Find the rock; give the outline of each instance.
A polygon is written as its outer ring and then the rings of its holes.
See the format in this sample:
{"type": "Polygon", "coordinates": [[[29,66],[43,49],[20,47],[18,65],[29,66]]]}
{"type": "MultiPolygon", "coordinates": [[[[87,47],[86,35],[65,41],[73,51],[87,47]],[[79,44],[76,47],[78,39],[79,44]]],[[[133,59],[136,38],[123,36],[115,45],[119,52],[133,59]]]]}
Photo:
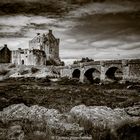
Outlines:
{"type": "Polygon", "coordinates": [[[5,140],[5,139],[7,135],[6,132],[7,134],[7,129],[3,128],[0,127],[0,138],[1,140],[5,140]]]}
{"type": "Polygon", "coordinates": [[[46,138],[47,136],[45,132],[38,131],[34,131],[34,135],[37,137],[46,138]]]}
{"type": "Polygon", "coordinates": [[[85,134],[84,128],[79,126],[79,124],[73,123],[69,123],[59,122],[55,123],[57,122],[53,123],[50,127],[50,128],[55,135],[64,136],[79,136],[80,138],[80,136],[85,134]]]}
{"type": "Polygon", "coordinates": [[[19,125],[14,125],[16,126],[11,126],[8,130],[7,135],[7,139],[10,140],[24,140],[24,131],[23,131],[21,126],[19,125]]]}
{"type": "MultiPolygon", "coordinates": [[[[12,124],[10,123],[15,121],[15,122],[19,121],[24,123],[18,123],[20,125],[26,130],[31,130],[29,129],[33,128],[35,129],[31,131],[38,131],[43,132],[47,130],[51,130],[54,135],[65,136],[78,136],[85,135],[85,133],[84,128],[79,126],[79,124],[72,122],[68,121],[70,120],[70,115],[66,114],[60,114],[58,110],[52,109],[47,109],[47,108],[36,105],[30,106],[32,107],[27,107],[26,105],[22,104],[14,104],[16,105],[12,105],[4,109],[3,110],[0,114],[2,122],[12,124]],[[28,120],[26,123],[22,120],[28,120]]],[[[15,124],[17,125],[17,123],[15,124]]],[[[33,135],[35,135],[34,133],[33,135]]]]}
{"type": "Polygon", "coordinates": [[[138,106],[129,107],[125,108],[125,110],[127,113],[128,114],[132,116],[136,116],[140,117],[140,105],[136,105],[138,106]]]}
{"type": "Polygon", "coordinates": [[[85,136],[81,137],[83,136],[79,137],[77,137],[71,136],[72,137],[67,137],[61,136],[63,137],[59,136],[53,136],[52,135],[51,140],[93,140],[91,136],[85,136]]]}
{"type": "Polygon", "coordinates": [[[28,116],[29,120],[36,121],[45,121],[49,119],[51,120],[51,119],[55,118],[58,113],[59,115],[59,111],[54,109],[48,109],[44,107],[41,107],[37,105],[33,105],[35,106],[31,106],[29,109],[29,111],[28,116]]]}
{"type": "Polygon", "coordinates": [[[37,122],[40,121],[45,121],[47,122],[48,120],[52,120],[54,119],[55,121],[55,116],[60,112],[54,109],[48,109],[44,107],[40,107],[37,105],[36,105],[29,107],[25,106],[27,105],[21,104],[15,104],[13,105],[12,105],[8,107],[3,109],[3,111],[1,113],[1,118],[3,122],[7,122],[13,120],[17,120],[28,119],[28,120],[37,122]]]}
{"type": "Polygon", "coordinates": [[[15,104],[13,105],[12,105],[8,107],[3,109],[2,114],[2,120],[3,122],[7,122],[11,120],[16,120],[27,119],[28,116],[27,115],[29,111],[29,109],[26,105],[22,104],[15,104]]]}
{"type": "Polygon", "coordinates": [[[115,140],[122,140],[126,138],[126,139],[130,140],[133,138],[129,136],[129,132],[132,132],[133,137],[138,140],[138,137],[139,133],[137,132],[135,133],[133,129],[136,127],[139,131],[140,129],[140,121],[137,119],[130,117],[124,109],[114,109],[114,110],[105,106],[93,106],[87,107],[84,105],[80,105],[73,108],[72,108],[70,112],[73,117],[73,119],[76,119],[78,123],[82,126],[84,126],[85,129],[91,131],[91,132],[93,139],[102,140],[108,140],[106,139],[115,140]]]}
{"type": "Polygon", "coordinates": [[[136,85],[132,84],[134,85],[129,85],[128,84],[127,89],[131,89],[140,90],[140,85],[136,85]]]}
{"type": "MultiPolygon", "coordinates": [[[[17,137],[17,139],[21,138],[20,140],[24,137],[24,132],[27,133],[31,133],[30,137],[34,136],[43,138],[42,139],[42,140],[46,138],[46,136],[50,135],[50,131],[53,136],[58,135],[56,136],[76,137],[87,136],[85,132],[85,130],[91,134],[92,134],[93,139],[102,140],[120,140],[127,139],[129,140],[134,139],[138,140],[139,134],[140,126],[139,107],[122,109],[118,108],[114,109],[104,106],[90,106],[88,107],[84,105],[80,105],[75,107],[71,109],[70,113],[62,114],[60,114],[58,110],[52,109],[47,109],[47,108],[36,105],[29,107],[23,104],[16,104],[8,107],[4,109],[0,113],[0,120],[2,124],[8,124],[8,132],[9,139],[13,138],[15,134],[17,137]],[[25,131],[23,132],[22,133],[22,128],[25,131]],[[17,133],[14,133],[14,129],[15,131],[17,133]],[[129,135],[131,134],[132,136],[129,135]]],[[[3,133],[3,128],[2,131],[3,133]]]]}
{"type": "Polygon", "coordinates": [[[0,110],[1,110],[8,105],[8,101],[5,97],[1,97],[0,100],[0,110]]]}
{"type": "Polygon", "coordinates": [[[97,125],[110,126],[114,125],[112,124],[114,123],[119,121],[119,122],[124,119],[124,116],[128,119],[128,117],[126,113],[124,112],[123,116],[119,114],[123,112],[121,110],[119,111],[115,110],[117,111],[112,110],[112,109],[105,106],[93,106],[87,107],[84,105],[79,105],[81,106],[77,106],[71,109],[71,114],[75,116],[75,117],[80,119],[89,120],[93,121],[94,125],[97,123],[97,125]]]}

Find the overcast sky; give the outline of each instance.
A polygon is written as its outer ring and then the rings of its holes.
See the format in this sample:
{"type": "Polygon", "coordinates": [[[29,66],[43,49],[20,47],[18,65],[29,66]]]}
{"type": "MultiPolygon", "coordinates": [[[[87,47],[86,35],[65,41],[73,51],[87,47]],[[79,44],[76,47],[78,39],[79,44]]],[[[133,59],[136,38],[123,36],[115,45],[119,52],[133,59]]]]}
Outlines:
{"type": "Polygon", "coordinates": [[[16,49],[19,47],[24,48],[28,48],[28,41],[34,37],[38,32],[43,33],[48,31],[48,29],[52,29],[55,36],[61,40],[60,45],[60,58],[67,62],[77,59],[81,59],[83,57],[87,57],[95,59],[111,59],[134,58],[140,58],[140,15],[136,12],[140,7],[137,3],[137,5],[127,4],[127,5],[99,3],[94,3],[96,4],[92,4],[84,6],[67,14],[66,16],[57,18],[50,18],[46,16],[24,15],[13,15],[15,16],[7,15],[0,16],[0,45],[7,44],[10,49],[16,49]],[[118,12],[122,12],[118,14],[114,14],[118,12]]]}

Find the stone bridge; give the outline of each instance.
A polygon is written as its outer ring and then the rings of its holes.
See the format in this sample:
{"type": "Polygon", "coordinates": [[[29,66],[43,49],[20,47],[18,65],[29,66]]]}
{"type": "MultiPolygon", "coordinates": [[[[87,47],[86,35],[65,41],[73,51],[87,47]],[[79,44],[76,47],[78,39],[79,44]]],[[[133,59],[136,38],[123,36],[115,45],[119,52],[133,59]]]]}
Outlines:
{"type": "Polygon", "coordinates": [[[90,82],[90,83],[102,81],[113,80],[123,80],[139,82],[140,80],[140,59],[132,59],[130,60],[119,60],[101,61],[94,61],[82,63],[61,67],[60,70],[61,77],[76,78],[80,80],[82,82],[90,82]]]}

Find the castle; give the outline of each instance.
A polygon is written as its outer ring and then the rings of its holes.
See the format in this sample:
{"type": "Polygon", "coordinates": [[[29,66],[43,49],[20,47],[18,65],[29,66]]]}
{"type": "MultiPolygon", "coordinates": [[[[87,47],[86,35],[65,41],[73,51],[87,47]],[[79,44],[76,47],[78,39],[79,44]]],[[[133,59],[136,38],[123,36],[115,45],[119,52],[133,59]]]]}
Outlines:
{"type": "Polygon", "coordinates": [[[18,65],[51,65],[51,64],[56,65],[60,65],[61,63],[59,56],[59,44],[60,40],[57,38],[55,38],[52,32],[52,30],[48,30],[50,31],[46,34],[44,32],[43,34],[37,33],[37,34],[33,39],[29,41],[29,49],[23,49],[19,48],[18,50],[13,50],[11,54],[11,63],[18,65]]]}

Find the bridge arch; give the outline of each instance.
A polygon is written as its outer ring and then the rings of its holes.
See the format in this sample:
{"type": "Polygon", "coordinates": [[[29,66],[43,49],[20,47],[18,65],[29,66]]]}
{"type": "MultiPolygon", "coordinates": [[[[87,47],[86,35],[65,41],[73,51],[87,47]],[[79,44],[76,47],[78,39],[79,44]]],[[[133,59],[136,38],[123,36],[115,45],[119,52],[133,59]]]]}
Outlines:
{"type": "Polygon", "coordinates": [[[80,77],[81,71],[78,69],[74,69],[72,73],[72,78],[75,78],[79,79],[80,77]]]}
{"type": "Polygon", "coordinates": [[[84,74],[84,82],[93,83],[99,83],[100,81],[100,71],[95,68],[90,68],[86,70],[84,74]]]}
{"type": "Polygon", "coordinates": [[[105,75],[106,79],[114,80],[118,80],[116,81],[121,80],[122,80],[123,76],[123,73],[122,68],[115,66],[111,66],[106,70],[105,75]]]}

